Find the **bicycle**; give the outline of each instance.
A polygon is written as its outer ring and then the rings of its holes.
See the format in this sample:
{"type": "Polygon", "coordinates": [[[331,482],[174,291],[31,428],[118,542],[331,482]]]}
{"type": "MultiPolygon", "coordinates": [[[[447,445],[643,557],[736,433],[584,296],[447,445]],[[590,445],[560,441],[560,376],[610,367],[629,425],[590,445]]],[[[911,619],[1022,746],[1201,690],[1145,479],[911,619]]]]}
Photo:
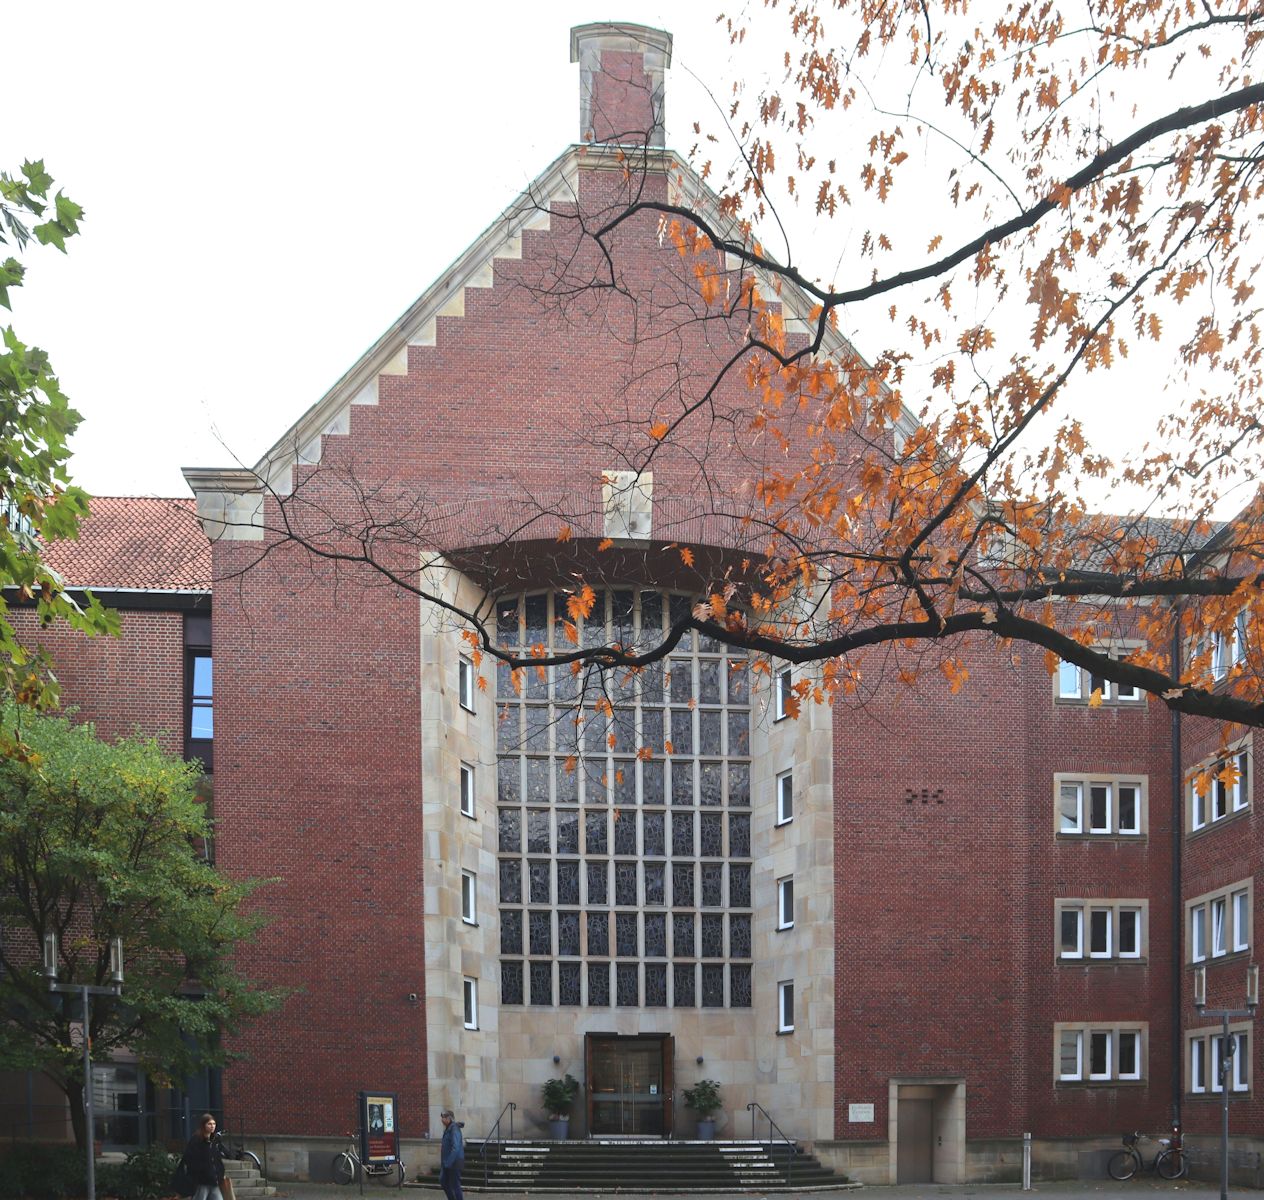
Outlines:
{"type": "Polygon", "coordinates": [[[1172,1138],[1149,1139],[1139,1132],[1124,1135],[1122,1139],[1125,1149],[1115,1153],[1108,1162],[1107,1170],[1111,1178],[1121,1181],[1130,1179],[1145,1169],[1146,1165],[1137,1143],[1143,1139],[1156,1141],[1160,1148],[1149,1165],[1162,1179],[1171,1180],[1183,1177],[1188,1169],[1183,1154],[1179,1132],[1175,1130],[1172,1138]]]}
{"type": "Polygon", "coordinates": [[[377,1178],[391,1181],[394,1186],[402,1187],[405,1176],[405,1166],[402,1160],[378,1163],[373,1162],[363,1163],[358,1152],[358,1135],[352,1131],[347,1134],[349,1141],[348,1147],[334,1156],[331,1171],[332,1179],[339,1184],[349,1184],[355,1181],[359,1171],[363,1171],[365,1178],[377,1178]]]}
{"type": "Polygon", "coordinates": [[[248,1149],[240,1141],[230,1141],[217,1131],[216,1136],[220,1146],[222,1157],[229,1159],[246,1162],[253,1164],[254,1169],[263,1174],[262,1163],[258,1156],[248,1149]]]}

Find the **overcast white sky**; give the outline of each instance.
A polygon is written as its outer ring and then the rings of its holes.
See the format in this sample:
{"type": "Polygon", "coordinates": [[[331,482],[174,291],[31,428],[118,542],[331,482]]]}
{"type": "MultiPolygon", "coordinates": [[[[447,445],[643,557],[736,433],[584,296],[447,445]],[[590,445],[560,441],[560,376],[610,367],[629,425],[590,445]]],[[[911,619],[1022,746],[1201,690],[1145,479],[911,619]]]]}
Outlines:
{"type": "Polygon", "coordinates": [[[6,21],[6,114],[0,129],[0,167],[13,172],[25,157],[42,158],[60,185],[87,210],[84,229],[64,257],[48,248],[31,250],[27,285],[13,293],[12,323],[21,337],[46,349],[85,423],[75,441],[74,477],[94,494],[187,494],[179,468],[255,461],[578,133],[578,66],[569,63],[569,28],[598,19],[631,20],[670,30],[676,39],[667,100],[669,144],[687,151],[700,108],[714,109],[689,69],[716,85],[729,76],[727,36],[713,22],[720,0],[679,5],[621,0],[613,13],[576,0],[539,3],[292,3],[228,0],[212,5],[121,2],[25,4],[6,21]]]}

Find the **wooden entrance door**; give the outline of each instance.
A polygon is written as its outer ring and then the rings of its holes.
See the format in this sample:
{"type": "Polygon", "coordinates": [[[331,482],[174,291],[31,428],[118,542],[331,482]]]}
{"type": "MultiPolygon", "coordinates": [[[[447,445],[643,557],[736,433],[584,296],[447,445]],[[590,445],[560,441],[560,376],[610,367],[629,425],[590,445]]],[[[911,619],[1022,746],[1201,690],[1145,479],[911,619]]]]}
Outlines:
{"type": "Polygon", "coordinates": [[[673,1107],[671,1099],[673,1039],[665,1036],[626,1036],[591,1034],[586,1036],[585,1057],[587,1076],[588,1128],[591,1136],[662,1136],[670,1134],[673,1107]]]}

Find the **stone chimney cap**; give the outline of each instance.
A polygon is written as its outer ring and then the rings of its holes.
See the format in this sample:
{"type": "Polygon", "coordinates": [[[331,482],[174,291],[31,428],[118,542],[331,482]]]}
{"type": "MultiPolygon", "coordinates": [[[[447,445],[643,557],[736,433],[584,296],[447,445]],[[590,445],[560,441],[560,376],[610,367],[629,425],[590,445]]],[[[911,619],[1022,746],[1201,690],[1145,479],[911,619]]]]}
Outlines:
{"type": "Polygon", "coordinates": [[[670,67],[673,41],[672,35],[668,32],[640,24],[621,22],[597,22],[571,28],[570,62],[580,62],[583,43],[596,40],[606,40],[606,48],[618,48],[643,51],[658,51],[664,56],[663,67],[670,67]]]}

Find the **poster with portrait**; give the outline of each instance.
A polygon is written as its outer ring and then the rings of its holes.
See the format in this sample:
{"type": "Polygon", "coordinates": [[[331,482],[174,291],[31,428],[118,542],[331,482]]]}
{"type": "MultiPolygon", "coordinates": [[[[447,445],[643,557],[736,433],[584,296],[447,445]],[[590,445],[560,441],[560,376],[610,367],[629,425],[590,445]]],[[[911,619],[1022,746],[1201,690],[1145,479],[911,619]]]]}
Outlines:
{"type": "Polygon", "coordinates": [[[363,1091],[359,1093],[359,1123],[361,1134],[361,1159],[367,1163],[387,1163],[397,1161],[399,1156],[397,1118],[397,1095],[392,1093],[363,1091]]]}

